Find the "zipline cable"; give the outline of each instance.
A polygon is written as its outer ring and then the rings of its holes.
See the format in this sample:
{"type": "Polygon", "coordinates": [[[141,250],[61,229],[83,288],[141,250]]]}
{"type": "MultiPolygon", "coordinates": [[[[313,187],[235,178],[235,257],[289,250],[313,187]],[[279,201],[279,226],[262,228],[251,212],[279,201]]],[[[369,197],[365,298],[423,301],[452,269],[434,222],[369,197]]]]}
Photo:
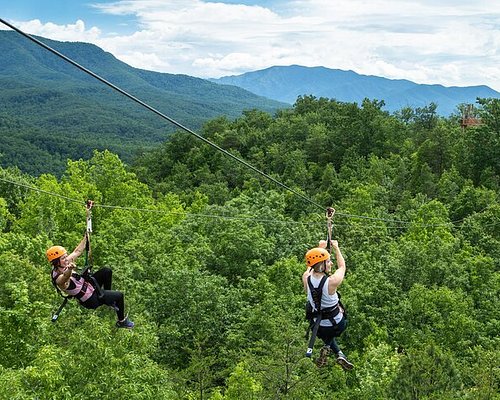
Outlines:
{"type": "Polygon", "coordinates": [[[17,182],[1,177],[0,176],[0,180],[14,185],[17,186],[26,188],[35,191],[58,197],[69,201],[74,202],[81,204],[84,204],[84,202],[66,196],[51,192],[35,187],[31,186],[21,183],[17,182]]]}
{"type": "MultiPolygon", "coordinates": [[[[183,216],[207,218],[215,218],[231,220],[241,220],[265,223],[278,223],[304,225],[323,225],[325,222],[308,222],[290,221],[278,220],[258,219],[249,217],[222,215],[198,214],[185,213],[172,211],[166,211],[155,209],[141,208],[121,206],[101,204],[93,202],[93,207],[116,209],[139,212],[149,212],[163,214],[167,214],[183,216]]],[[[463,221],[463,219],[452,221],[448,223],[436,224],[423,224],[407,221],[370,217],[359,215],[336,213],[347,218],[355,218],[364,219],[382,222],[404,224],[401,226],[385,227],[388,229],[402,229],[410,225],[422,227],[434,227],[454,225],[463,221]]],[[[74,202],[82,205],[86,205],[86,202],[48,191],[35,187],[0,177],[0,181],[2,181],[31,190],[58,197],[68,201],[74,202]]],[[[335,226],[352,226],[349,224],[343,224],[335,223],[335,226]]]]}
{"type": "MultiPolygon", "coordinates": [[[[181,212],[158,210],[159,209],[143,208],[131,207],[111,205],[101,204],[93,202],[93,207],[97,207],[111,209],[116,209],[128,211],[145,212],[183,216],[209,218],[215,218],[231,220],[242,220],[266,223],[279,223],[286,224],[309,225],[318,225],[323,223],[321,222],[304,222],[294,221],[261,219],[249,217],[222,215],[205,214],[197,213],[197,214],[181,212]]],[[[65,200],[83,205],[87,203],[86,202],[48,191],[32,186],[17,182],[1,177],[0,176],[0,181],[41,193],[61,198],[65,200]]]]}
{"type": "Polygon", "coordinates": [[[394,219],[390,220],[374,217],[359,215],[344,213],[336,213],[337,216],[342,216],[347,218],[364,219],[376,221],[383,221],[388,222],[388,221],[396,223],[407,224],[411,224],[414,222],[394,219]]]}
{"type": "Polygon", "coordinates": [[[147,104],[143,101],[132,95],[115,85],[61,53],[4,20],[0,17],[0,22],[42,47],[98,80],[149,110],[181,129],[193,135],[207,144],[220,151],[226,155],[281,187],[324,211],[323,206],[299,192],[293,189],[269,175],[255,167],[249,163],[226,150],[185,126],[147,104]]]}

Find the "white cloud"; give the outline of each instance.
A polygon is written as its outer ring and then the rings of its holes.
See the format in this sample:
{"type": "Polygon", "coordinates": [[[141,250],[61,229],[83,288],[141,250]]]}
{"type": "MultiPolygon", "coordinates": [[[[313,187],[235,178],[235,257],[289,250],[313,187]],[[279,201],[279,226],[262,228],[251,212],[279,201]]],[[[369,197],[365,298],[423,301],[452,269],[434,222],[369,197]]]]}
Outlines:
{"type": "Polygon", "coordinates": [[[78,20],[73,24],[59,25],[49,22],[44,24],[40,20],[36,19],[25,22],[19,22],[13,21],[12,24],[23,31],[28,33],[61,41],[74,41],[93,42],[98,39],[101,34],[101,30],[95,26],[88,29],[85,28],[85,24],[82,20],[78,20]]]}
{"type": "Polygon", "coordinates": [[[123,0],[112,3],[94,4],[95,8],[105,14],[132,16],[137,20],[140,30],[128,36],[112,35],[93,27],[87,30],[82,21],[62,26],[36,21],[26,22],[33,33],[59,40],[79,40],[93,42],[133,66],[172,73],[180,73],[203,77],[214,77],[235,74],[276,65],[294,64],[354,70],[359,73],[377,75],[395,79],[403,78],[422,83],[440,83],[446,85],[461,85],[487,84],[500,91],[500,2],[486,2],[478,0],[325,0],[293,0],[279,3],[262,1],[263,6],[250,6],[198,0],[123,0]]]}

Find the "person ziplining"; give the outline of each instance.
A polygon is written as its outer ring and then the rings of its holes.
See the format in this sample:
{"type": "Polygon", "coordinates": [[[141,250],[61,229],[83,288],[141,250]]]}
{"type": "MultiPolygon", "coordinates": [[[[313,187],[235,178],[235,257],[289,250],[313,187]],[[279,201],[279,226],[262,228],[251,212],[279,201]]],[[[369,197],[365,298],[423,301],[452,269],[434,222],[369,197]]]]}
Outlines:
{"type": "Polygon", "coordinates": [[[130,329],[134,327],[134,323],[125,314],[124,297],[123,293],[119,291],[111,290],[112,284],[112,269],[105,267],[100,269],[94,273],[91,272],[91,266],[89,263],[91,223],[91,209],[94,202],[88,201],[86,206],[87,218],[87,227],[83,239],[69,255],[64,247],[57,245],[50,247],[46,252],[47,259],[52,265],[51,277],[53,285],[57,289],[59,293],[63,292],[66,294],[65,299],[58,311],[52,318],[54,323],[57,319],[59,314],[69,298],[75,298],[84,308],[91,309],[95,309],[103,305],[109,306],[115,309],[118,319],[115,325],[119,328],[126,328],[130,329]],[[81,275],[75,272],[76,266],[75,261],[85,250],[86,254],[85,268],[81,275]]]}
{"type": "Polygon", "coordinates": [[[346,264],[337,240],[332,240],[331,231],[331,219],[335,211],[333,208],[327,208],[328,226],[328,238],[319,242],[318,246],[307,251],[305,256],[307,268],[302,277],[303,286],[307,295],[306,318],[309,322],[309,328],[312,332],[306,356],[311,357],[316,336],[320,338],[324,343],[319,356],[315,361],[318,367],[322,367],[327,364],[328,355],[334,354],[337,362],[344,370],[350,370],[354,367],[341,350],[336,340],[345,330],[347,326],[347,317],[345,308],[340,301],[340,296],[337,291],[345,276],[346,264]],[[337,268],[334,273],[330,275],[332,267],[332,261],[329,256],[331,247],[335,253],[337,268]]]}

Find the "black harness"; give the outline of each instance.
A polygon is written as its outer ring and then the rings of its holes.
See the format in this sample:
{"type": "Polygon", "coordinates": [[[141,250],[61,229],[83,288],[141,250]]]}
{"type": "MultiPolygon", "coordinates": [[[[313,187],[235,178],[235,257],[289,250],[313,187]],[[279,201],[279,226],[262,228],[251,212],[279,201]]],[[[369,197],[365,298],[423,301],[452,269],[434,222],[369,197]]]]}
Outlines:
{"type": "Polygon", "coordinates": [[[306,353],[306,357],[311,357],[318,330],[322,320],[329,320],[333,326],[337,325],[334,318],[339,314],[341,305],[340,300],[335,306],[322,309],[321,304],[322,294],[323,288],[328,278],[329,277],[325,274],[322,278],[318,287],[314,287],[311,281],[310,275],[307,280],[308,287],[309,287],[314,304],[314,308],[308,300],[306,304],[306,318],[309,322],[309,326],[306,335],[306,340],[309,334],[309,331],[312,331],[308,346],[306,353]]]}
{"type": "Polygon", "coordinates": [[[59,275],[53,276],[52,274],[52,284],[63,299],[63,300],[57,311],[52,315],[52,322],[56,322],[59,316],[63,309],[66,305],[69,299],[74,298],[78,300],[85,294],[89,285],[93,286],[100,300],[103,297],[104,293],[101,287],[97,282],[94,276],[91,274],[89,266],[87,266],[79,277],[84,278],[84,282],[81,289],[79,293],[75,295],[65,295],[57,285],[56,280],[59,275]]]}
{"type": "Polygon", "coordinates": [[[69,295],[64,295],[62,291],[58,287],[56,282],[57,276],[54,279],[53,274],[54,268],[51,273],[51,280],[54,287],[59,294],[59,295],[63,297],[63,300],[61,304],[57,310],[52,316],[51,322],[56,322],[59,316],[63,309],[66,305],[69,299],[73,297],[69,295]]]}

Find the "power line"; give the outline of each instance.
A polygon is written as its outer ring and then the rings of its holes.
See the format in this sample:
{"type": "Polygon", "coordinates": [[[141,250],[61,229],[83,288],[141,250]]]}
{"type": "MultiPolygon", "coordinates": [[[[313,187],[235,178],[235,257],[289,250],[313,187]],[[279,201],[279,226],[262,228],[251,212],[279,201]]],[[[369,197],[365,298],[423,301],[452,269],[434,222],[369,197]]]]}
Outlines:
{"type": "Polygon", "coordinates": [[[308,202],[323,210],[326,208],[299,192],[293,189],[269,175],[255,167],[249,163],[226,150],[185,126],[147,104],[143,101],[132,95],[115,85],[61,53],[9,23],[0,18],[0,22],[42,47],[69,63],[115,90],[144,107],[181,129],[189,133],[231,158],[257,173],[281,187],[308,202]]]}

